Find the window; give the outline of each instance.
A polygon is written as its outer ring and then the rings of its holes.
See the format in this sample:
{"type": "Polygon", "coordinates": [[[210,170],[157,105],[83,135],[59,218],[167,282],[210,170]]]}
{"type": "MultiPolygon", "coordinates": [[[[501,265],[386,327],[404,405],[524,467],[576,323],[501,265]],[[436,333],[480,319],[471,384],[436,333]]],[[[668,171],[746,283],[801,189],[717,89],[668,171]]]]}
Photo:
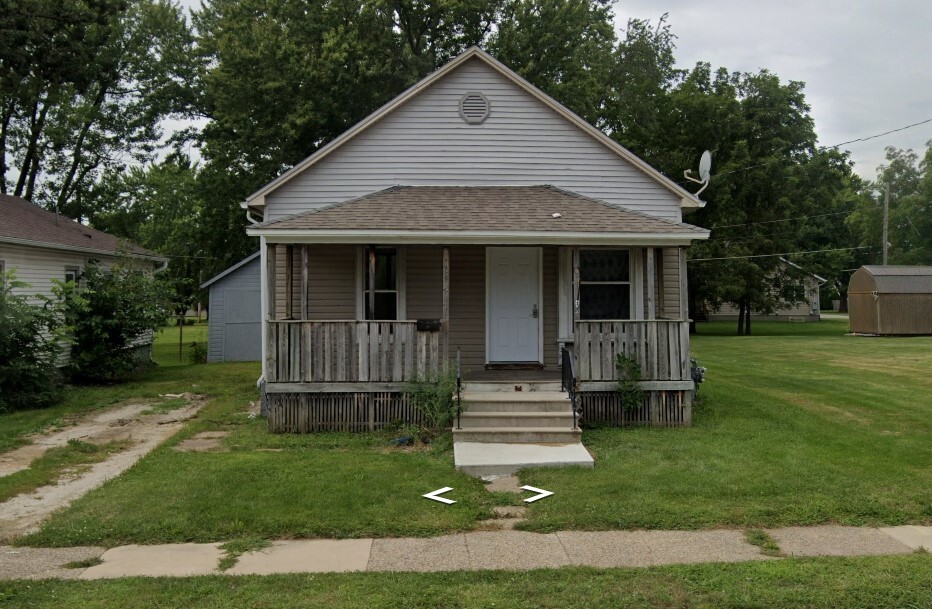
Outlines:
{"type": "Polygon", "coordinates": [[[370,315],[369,304],[369,250],[365,250],[362,273],[363,277],[363,283],[362,302],[365,319],[384,320],[398,320],[399,302],[398,251],[394,248],[375,248],[375,296],[374,317],[370,315]]]}
{"type": "Polygon", "coordinates": [[[606,249],[602,250],[579,250],[579,318],[583,320],[620,320],[631,319],[631,291],[629,251],[606,249]]]}
{"type": "Polygon", "coordinates": [[[65,282],[77,282],[79,275],[80,271],[79,267],[73,266],[65,266],[65,282]]]}

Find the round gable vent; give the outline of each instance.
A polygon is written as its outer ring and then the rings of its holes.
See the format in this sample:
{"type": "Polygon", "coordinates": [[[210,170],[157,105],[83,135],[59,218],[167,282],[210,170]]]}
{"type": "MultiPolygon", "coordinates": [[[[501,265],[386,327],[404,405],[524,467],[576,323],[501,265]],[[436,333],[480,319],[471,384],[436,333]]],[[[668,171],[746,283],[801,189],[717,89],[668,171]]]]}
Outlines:
{"type": "Polygon", "coordinates": [[[470,124],[480,124],[486,120],[490,113],[490,104],[488,99],[481,92],[468,92],[461,98],[459,106],[460,114],[464,121],[470,124]]]}

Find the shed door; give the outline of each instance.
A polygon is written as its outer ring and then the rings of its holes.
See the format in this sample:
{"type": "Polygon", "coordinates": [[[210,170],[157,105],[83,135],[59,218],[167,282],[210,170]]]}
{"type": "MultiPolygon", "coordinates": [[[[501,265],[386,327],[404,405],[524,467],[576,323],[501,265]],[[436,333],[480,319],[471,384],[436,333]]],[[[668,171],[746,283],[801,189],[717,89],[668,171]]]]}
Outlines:
{"type": "Polygon", "coordinates": [[[505,248],[486,248],[489,260],[488,295],[488,361],[493,362],[540,362],[540,316],[539,312],[540,284],[540,248],[509,247],[505,248]]]}
{"type": "Polygon", "coordinates": [[[257,361],[261,359],[261,343],[260,294],[258,290],[250,289],[226,289],[224,293],[224,322],[223,361],[257,361]]]}

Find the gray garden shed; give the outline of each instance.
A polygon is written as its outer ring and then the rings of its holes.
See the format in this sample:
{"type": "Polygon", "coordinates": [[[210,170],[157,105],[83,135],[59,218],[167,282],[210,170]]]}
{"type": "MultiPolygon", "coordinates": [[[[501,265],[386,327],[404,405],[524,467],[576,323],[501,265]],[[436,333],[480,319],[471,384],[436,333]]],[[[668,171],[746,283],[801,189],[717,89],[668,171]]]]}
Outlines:
{"type": "Polygon", "coordinates": [[[261,359],[260,256],[257,252],[204,283],[201,287],[209,289],[208,362],[230,361],[257,361],[261,359]]]}
{"type": "Polygon", "coordinates": [[[848,298],[850,331],[854,333],[881,335],[932,335],[932,266],[886,266],[872,265],[862,267],[852,275],[849,286],[848,298]]]}

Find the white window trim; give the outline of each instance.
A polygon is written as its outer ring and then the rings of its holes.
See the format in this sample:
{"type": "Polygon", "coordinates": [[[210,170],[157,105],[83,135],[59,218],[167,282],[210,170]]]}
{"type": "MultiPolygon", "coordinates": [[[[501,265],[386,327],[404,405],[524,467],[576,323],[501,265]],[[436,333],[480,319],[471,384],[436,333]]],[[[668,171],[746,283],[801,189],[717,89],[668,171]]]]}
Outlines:
{"type": "Polygon", "coordinates": [[[64,280],[69,282],[68,275],[74,273],[74,279],[73,281],[77,283],[81,272],[81,267],[76,265],[66,265],[64,268],[64,280]]]}
{"type": "MultiPolygon", "coordinates": [[[[572,289],[573,278],[572,263],[572,248],[560,248],[559,274],[560,291],[559,298],[560,310],[559,333],[559,342],[570,342],[574,341],[572,289]]],[[[629,252],[629,278],[631,302],[631,320],[644,320],[643,291],[643,248],[628,248],[624,247],[604,248],[579,247],[580,250],[601,249],[623,250],[629,252]]],[[[616,282],[620,284],[626,282],[616,282]]]]}
{"type": "MultiPolygon", "coordinates": [[[[394,248],[397,252],[397,278],[397,321],[407,321],[406,268],[406,248],[402,246],[383,246],[387,248],[394,248]]],[[[365,259],[366,246],[356,246],[355,251],[356,308],[356,320],[366,320],[366,304],[364,296],[364,288],[365,284],[363,268],[365,259]]]]}

